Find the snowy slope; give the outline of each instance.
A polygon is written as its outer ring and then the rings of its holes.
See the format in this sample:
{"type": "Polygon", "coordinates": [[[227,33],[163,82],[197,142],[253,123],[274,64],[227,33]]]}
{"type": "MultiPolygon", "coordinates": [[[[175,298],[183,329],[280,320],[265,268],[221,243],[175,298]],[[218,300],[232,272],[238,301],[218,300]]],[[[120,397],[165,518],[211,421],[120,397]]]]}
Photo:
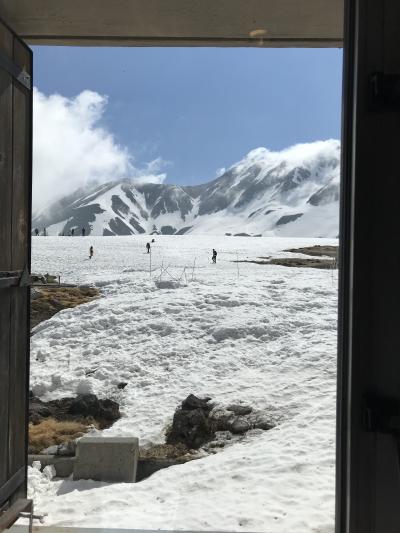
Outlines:
{"type": "Polygon", "coordinates": [[[280,152],[272,152],[264,148],[255,149],[215,180],[198,186],[179,186],[167,184],[137,183],[127,180],[92,187],[85,191],[78,191],[73,195],[37,214],[33,220],[33,227],[46,228],[49,235],[68,234],[74,227],[79,234],[82,228],[94,235],[129,235],[145,233],[174,234],[194,233],[219,235],[232,234],[326,237],[338,237],[339,171],[340,146],[338,141],[329,140],[294,146],[280,152]]]}
{"type": "Polygon", "coordinates": [[[280,422],[268,432],[256,430],[214,455],[160,471],[138,484],[110,484],[87,481],[51,480],[36,470],[30,470],[30,490],[37,513],[46,512],[45,524],[90,527],[178,530],[247,531],[274,533],[334,533],[334,514],[337,271],[232,263],[233,259],[250,259],[260,256],[294,256],[281,250],[314,244],[338,244],[333,240],[270,238],[233,238],[192,235],[155,237],[151,258],[145,252],[146,235],[133,239],[125,236],[108,239],[98,237],[33,239],[33,271],[60,273],[63,281],[92,283],[102,288],[103,298],[62,312],[36,327],[32,338],[31,388],[44,399],[70,395],[80,390],[92,390],[101,397],[111,397],[120,401],[122,416],[106,435],[137,435],[143,444],[160,441],[178,403],[188,394],[208,395],[221,404],[243,402],[268,411],[280,422]],[[183,280],[177,289],[159,289],[155,283],[159,278],[183,280]],[[211,248],[218,249],[218,264],[210,264],[211,248]],[[94,245],[95,254],[91,262],[87,258],[89,245],[94,245]],[[129,383],[122,392],[116,387],[121,380],[129,383]]]}

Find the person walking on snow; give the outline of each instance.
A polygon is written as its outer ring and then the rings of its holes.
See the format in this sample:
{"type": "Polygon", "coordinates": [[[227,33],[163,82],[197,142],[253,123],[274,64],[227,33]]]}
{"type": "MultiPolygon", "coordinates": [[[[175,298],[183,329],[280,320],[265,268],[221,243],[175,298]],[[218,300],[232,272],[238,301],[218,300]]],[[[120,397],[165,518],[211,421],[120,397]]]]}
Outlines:
{"type": "Polygon", "coordinates": [[[82,227],[82,236],[85,236],[85,229],[86,228],[82,227]]]}
{"type": "Polygon", "coordinates": [[[93,246],[90,246],[89,253],[89,259],[91,259],[92,258],[94,253],[93,246]]]}
{"type": "Polygon", "coordinates": [[[147,252],[148,253],[150,253],[150,250],[151,246],[149,242],[146,244],[147,252]]]}
{"type": "Polygon", "coordinates": [[[212,257],[212,262],[215,263],[216,263],[217,256],[217,252],[214,248],[213,250],[212,257]]]}

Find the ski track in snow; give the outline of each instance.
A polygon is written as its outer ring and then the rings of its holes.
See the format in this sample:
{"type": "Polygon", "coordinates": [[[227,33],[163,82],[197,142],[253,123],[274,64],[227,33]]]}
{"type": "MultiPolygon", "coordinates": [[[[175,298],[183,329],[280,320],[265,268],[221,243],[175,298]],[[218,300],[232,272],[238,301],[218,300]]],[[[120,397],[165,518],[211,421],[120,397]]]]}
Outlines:
{"type": "Polygon", "coordinates": [[[334,515],[337,271],[266,266],[231,261],[262,256],[294,256],[281,250],[313,244],[337,244],[336,240],[316,239],[179,236],[156,236],[151,255],[152,277],[145,245],[150,236],[126,237],[50,237],[33,239],[33,272],[60,274],[63,281],[93,284],[101,288],[103,297],[74,309],[65,310],[36,327],[32,340],[31,388],[45,400],[88,391],[120,401],[122,416],[104,435],[138,435],[142,444],[160,442],[178,404],[190,393],[210,396],[218,403],[242,402],[267,411],[280,423],[268,432],[254,431],[217,454],[158,472],[139,484],[110,484],[85,481],[51,480],[36,469],[30,469],[30,494],[34,495],[37,511],[47,512],[46,524],[91,527],[95,526],[124,528],[327,533],[333,532],[334,515]],[[182,280],[179,288],[157,288],[161,264],[165,270],[160,279],[164,281],[182,280]],[[211,248],[218,249],[218,264],[211,264],[211,248]],[[116,388],[121,380],[129,383],[122,392],[116,388]],[[94,245],[94,259],[88,260],[89,245],[94,245]]]}

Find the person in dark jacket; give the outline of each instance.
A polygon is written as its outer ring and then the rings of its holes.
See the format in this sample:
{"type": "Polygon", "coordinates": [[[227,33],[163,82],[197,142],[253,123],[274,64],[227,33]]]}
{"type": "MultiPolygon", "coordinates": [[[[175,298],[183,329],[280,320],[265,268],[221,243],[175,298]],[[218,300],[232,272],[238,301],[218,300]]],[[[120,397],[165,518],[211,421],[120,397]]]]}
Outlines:
{"type": "Polygon", "coordinates": [[[146,244],[147,252],[148,253],[150,253],[151,246],[149,242],[146,244]]]}
{"type": "Polygon", "coordinates": [[[37,228],[35,228],[35,235],[38,236],[39,236],[39,229],[37,228]]]}
{"type": "Polygon", "coordinates": [[[215,263],[216,263],[217,257],[217,252],[214,248],[213,250],[212,257],[212,262],[215,263]]]}
{"type": "Polygon", "coordinates": [[[90,260],[93,256],[94,252],[93,246],[90,246],[89,254],[89,258],[90,260]]]}
{"type": "Polygon", "coordinates": [[[82,236],[85,236],[85,229],[86,228],[82,227],[82,236]]]}

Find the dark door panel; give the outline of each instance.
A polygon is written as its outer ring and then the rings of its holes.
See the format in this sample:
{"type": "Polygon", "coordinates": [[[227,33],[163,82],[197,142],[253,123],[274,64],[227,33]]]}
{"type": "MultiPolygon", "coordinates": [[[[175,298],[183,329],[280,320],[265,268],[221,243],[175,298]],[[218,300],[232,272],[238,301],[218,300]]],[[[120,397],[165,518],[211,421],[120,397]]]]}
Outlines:
{"type": "Polygon", "coordinates": [[[32,93],[31,89],[32,51],[0,20],[0,508],[26,494],[27,433],[29,354],[29,288],[26,283],[26,273],[30,271],[30,241],[32,154],[31,138],[32,132],[32,93]],[[21,272],[25,272],[25,276],[18,282],[21,272]]]}

